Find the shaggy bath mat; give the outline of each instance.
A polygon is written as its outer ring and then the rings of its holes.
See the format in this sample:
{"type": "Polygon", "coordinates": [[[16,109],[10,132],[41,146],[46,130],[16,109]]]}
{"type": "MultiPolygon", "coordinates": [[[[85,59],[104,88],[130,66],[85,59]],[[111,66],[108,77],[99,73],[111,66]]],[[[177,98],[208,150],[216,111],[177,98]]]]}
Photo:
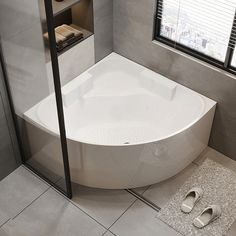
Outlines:
{"type": "Polygon", "coordinates": [[[192,175],[183,185],[167,204],[162,208],[157,217],[180,233],[186,236],[220,236],[225,235],[236,218],[236,173],[211,160],[207,159],[202,165],[198,167],[196,171],[194,171],[192,175]],[[205,207],[212,204],[219,204],[222,209],[222,214],[220,218],[202,229],[197,229],[192,223],[195,217],[199,215],[205,207]],[[203,198],[198,203],[190,214],[185,214],[181,212],[180,207],[183,199],[186,194],[192,187],[201,187],[204,192],[203,198]]]}

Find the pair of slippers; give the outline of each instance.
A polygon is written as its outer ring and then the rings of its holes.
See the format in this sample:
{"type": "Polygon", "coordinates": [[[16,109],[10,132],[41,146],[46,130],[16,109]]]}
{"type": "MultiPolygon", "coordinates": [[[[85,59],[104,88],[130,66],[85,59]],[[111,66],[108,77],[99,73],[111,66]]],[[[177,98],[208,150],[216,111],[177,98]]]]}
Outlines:
{"type": "MultiPolygon", "coordinates": [[[[193,224],[194,226],[198,228],[202,228],[208,225],[220,217],[221,213],[221,209],[219,205],[211,205],[207,207],[194,219],[193,224]]],[[[195,187],[196,188],[192,188],[186,195],[183,201],[181,206],[181,210],[185,213],[190,213],[193,209],[197,202],[201,199],[203,195],[203,191],[201,188],[195,187]]]]}

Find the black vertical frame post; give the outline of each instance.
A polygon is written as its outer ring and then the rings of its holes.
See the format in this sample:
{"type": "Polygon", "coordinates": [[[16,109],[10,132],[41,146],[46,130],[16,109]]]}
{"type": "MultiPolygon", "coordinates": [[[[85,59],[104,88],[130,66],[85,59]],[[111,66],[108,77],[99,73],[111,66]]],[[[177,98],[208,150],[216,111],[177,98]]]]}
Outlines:
{"type": "Polygon", "coordinates": [[[162,18],[163,6],[163,0],[157,0],[156,2],[155,9],[156,13],[154,14],[155,16],[154,24],[154,28],[153,39],[155,39],[155,38],[160,36],[161,28],[161,18],[158,18],[161,16],[162,18]],[[160,6],[160,5],[162,5],[161,9],[160,6]]]}
{"type": "Polygon", "coordinates": [[[234,18],[231,30],[231,34],[229,39],[228,48],[226,54],[224,65],[225,68],[231,67],[230,66],[233,55],[236,43],[236,12],[235,10],[234,18]]]}
{"type": "Polygon", "coordinates": [[[66,134],[64,118],[63,104],[61,91],[60,72],[59,73],[58,57],[57,53],[55,36],[54,23],[52,0],[44,0],[45,5],[46,17],[48,31],[50,50],[52,67],[54,84],[56,100],[58,117],[60,134],[61,145],[63,158],[64,170],[66,185],[67,197],[72,198],[72,190],[71,185],[70,170],[69,165],[68,152],[66,134]]]}

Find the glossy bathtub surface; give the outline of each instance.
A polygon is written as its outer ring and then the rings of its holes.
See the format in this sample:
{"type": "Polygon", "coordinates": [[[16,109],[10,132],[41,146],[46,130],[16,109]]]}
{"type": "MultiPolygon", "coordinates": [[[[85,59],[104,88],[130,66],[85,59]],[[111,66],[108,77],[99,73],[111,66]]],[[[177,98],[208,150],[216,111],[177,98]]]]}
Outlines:
{"type": "MultiPolygon", "coordinates": [[[[215,102],[195,92],[116,54],[112,54],[64,86],[62,90],[67,136],[70,148],[72,168],[72,178],[76,182],[93,187],[116,188],[137,187],[158,182],[175,174],[196,158],[207,145],[215,109],[215,102]],[[81,159],[83,163],[83,169],[81,165],[81,159]]],[[[44,129],[53,135],[58,133],[57,126],[57,121],[54,96],[49,96],[26,113],[26,117],[37,126],[44,129]]]]}
{"type": "MultiPolygon", "coordinates": [[[[185,129],[200,118],[208,105],[202,96],[187,89],[175,83],[132,62],[113,53],[111,56],[82,75],[63,88],[63,95],[67,134],[68,138],[74,140],[92,144],[105,145],[118,145],[139,144],[151,142],[166,138],[181,130],[185,129]],[[128,67],[127,62],[130,64],[128,67]]],[[[44,126],[55,131],[58,126],[55,122],[56,117],[47,115],[51,113],[55,115],[57,113],[51,111],[56,107],[52,98],[40,104],[38,111],[38,117],[44,126]]]]}

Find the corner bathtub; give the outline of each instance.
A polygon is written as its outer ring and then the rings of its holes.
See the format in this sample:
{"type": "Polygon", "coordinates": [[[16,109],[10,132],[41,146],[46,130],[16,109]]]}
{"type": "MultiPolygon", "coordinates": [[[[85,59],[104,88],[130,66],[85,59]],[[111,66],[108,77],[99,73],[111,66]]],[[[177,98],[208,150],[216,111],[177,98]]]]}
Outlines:
{"type": "MultiPolygon", "coordinates": [[[[215,110],[216,103],[209,99],[148,69],[114,53],[113,53],[73,80],[62,88],[67,137],[68,141],[71,176],[73,182],[92,187],[114,189],[134,188],[156,183],[175,175],[193,161],[207,146],[215,110]]],[[[24,114],[27,121],[54,136],[58,136],[58,128],[57,115],[54,95],[50,95],[24,114]]],[[[62,165],[58,157],[54,156],[55,165],[62,165]]]]}

